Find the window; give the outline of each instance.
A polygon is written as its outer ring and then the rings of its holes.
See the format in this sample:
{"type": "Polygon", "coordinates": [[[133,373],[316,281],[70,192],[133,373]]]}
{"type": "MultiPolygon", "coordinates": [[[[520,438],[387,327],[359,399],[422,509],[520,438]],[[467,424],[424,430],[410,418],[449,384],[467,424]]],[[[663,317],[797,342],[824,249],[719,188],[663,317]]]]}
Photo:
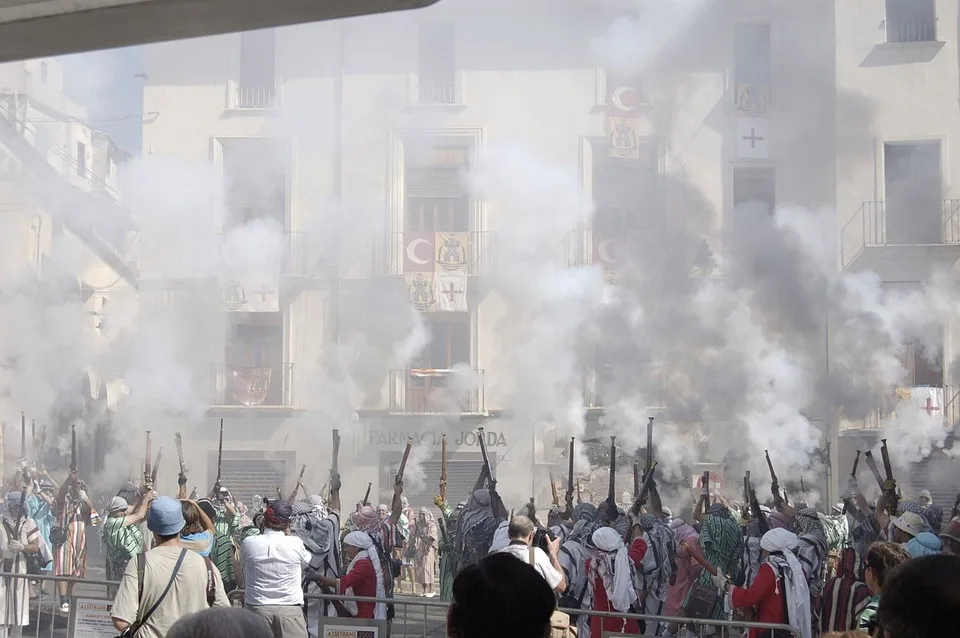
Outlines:
{"type": "Polygon", "coordinates": [[[43,85],[47,84],[48,80],[48,64],[44,61],[40,61],[40,80],[43,85]]]}
{"type": "Polygon", "coordinates": [[[470,364],[470,334],[469,315],[453,317],[437,317],[432,315],[427,317],[428,328],[432,339],[420,356],[414,367],[432,370],[448,370],[457,364],[470,364]]]}
{"type": "Polygon", "coordinates": [[[267,108],[275,106],[276,88],[276,52],[275,31],[271,29],[241,33],[240,70],[240,77],[237,88],[236,106],[240,108],[267,108]]]}
{"type": "Polygon", "coordinates": [[[885,191],[884,218],[875,221],[884,232],[884,243],[907,245],[918,244],[936,244],[942,242],[942,182],[941,149],[938,141],[920,141],[911,143],[900,142],[884,144],[884,187],[885,191]]]}
{"type": "Polygon", "coordinates": [[[629,76],[620,75],[613,71],[604,69],[605,79],[605,105],[612,106],[624,111],[629,111],[640,105],[648,103],[644,85],[639,75],[629,76]]]}
{"type": "Polygon", "coordinates": [[[464,145],[419,145],[412,143],[409,147],[405,164],[405,182],[406,204],[404,218],[404,230],[419,232],[466,232],[470,230],[470,213],[469,198],[463,186],[461,174],[468,161],[469,147],[464,145]]]}
{"type": "Polygon", "coordinates": [[[758,23],[743,23],[735,25],[735,55],[734,74],[737,105],[746,110],[764,110],[770,99],[771,61],[770,25],[758,23]]]}
{"type": "Polygon", "coordinates": [[[81,142],[77,142],[76,161],[77,176],[85,177],[87,173],[87,162],[86,145],[81,142]]]}
{"type": "Polygon", "coordinates": [[[906,380],[909,386],[942,386],[944,382],[943,367],[943,353],[942,348],[935,352],[928,352],[921,341],[912,339],[907,341],[903,360],[904,368],[909,372],[906,380]]]}
{"type": "Polygon", "coordinates": [[[640,140],[639,158],[631,159],[609,157],[606,144],[596,145],[593,152],[593,184],[592,193],[596,208],[593,225],[595,229],[617,233],[632,230],[656,230],[662,228],[664,221],[659,190],[659,178],[658,145],[653,139],[640,140]]]}
{"type": "Polygon", "coordinates": [[[747,205],[762,205],[767,213],[771,215],[775,212],[776,205],[775,186],[775,170],[771,167],[735,167],[733,179],[733,202],[735,207],[747,205]]]}
{"type": "MultiPolygon", "coordinates": [[[[287,382],[287,367],[282,361],[283,336],[282,313],[244,313],[251,318],[245,323],[236,322],[231,327],[225,350],[225,365],[222,372],[223,378],[222,384],[218,384],[222,396],[214,398],[214,404],[221,405],[255,406],[264,405],[286,405],[284,387],[287,382]]],[[[257,294],[253,291],[247,294],[257,294]]]]}
{"type": "Polygon", "coordinates": [[[922,42],[936,41],[936,27],[935,0],[886,0],[886,19],[887,41],[891,43],[922,42]]]}
{"type": "Polygon", "coordinates": [[[419,102],[423,104],[456,104],[455,39],[454,26],[447,24],[420,25],[418,44],[418,76],[419,102]]]}
{"type": "Polygon", "coordinates": [[[226,188],[226,199],[231,224],[238,225],[260,218],[272,217],[285,226],[286,216],[287,167],[289,160],[286,144],[272,138],[234,138],[221,140],[223,176],[226,188]]]}

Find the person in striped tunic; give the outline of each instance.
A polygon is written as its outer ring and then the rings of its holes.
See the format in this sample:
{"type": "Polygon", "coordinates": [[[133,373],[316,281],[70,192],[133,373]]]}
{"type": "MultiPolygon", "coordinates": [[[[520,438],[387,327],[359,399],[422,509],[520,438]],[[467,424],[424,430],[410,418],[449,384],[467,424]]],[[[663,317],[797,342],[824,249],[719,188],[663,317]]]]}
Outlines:
{"type": "MultiPolygon", "coordinates": [[[[127,564],[133,556],[144,551],[144,541],[140,524],[146,517],[150,504],[156,495],[153,491],[141,498],[137,507],[131,507],[124,498],[117,496],[112,498],[108,504],[108,515],[102,527],[101,536],[105,551],[106,577],[107,581],[120,581],[126,569],[127,564]]],[[[112,598],[116,592],[116,587],[112,586],[108,588],[108,596],[112,598]]]]}
{"type": "MultiPolygon", "coordinates": [[[[71,472],[70,476],[61,487],[57,500],[57,523],[62,532],[63,543],[58,546],[55,555],[55,575],[82,578],[86,578],[86,526],[90,525],[96,527],[100,525],[100,518],[86,492],[86,486],[77,477],[76,472],[71,472]]],[[[61,601],[60,612],[66,614],[70,612],[70,606],[68,600],[72,593],[74,583],[58,582],[58,589],[61,601]]]]}
{"type": "Polygon", "coordinates": [[[214,548],[210,556],[214,564],[220,572],[223,580],[225,590],[228,594],[237,587],[235,571],[233,561],[234,550],[233,537],[240,529],[242,517],[233,501],[232,497],[228,491],[222,490],[221,499],[216,505],[208,499],[202,499],[197,503],[214,523],[214,548]]]}

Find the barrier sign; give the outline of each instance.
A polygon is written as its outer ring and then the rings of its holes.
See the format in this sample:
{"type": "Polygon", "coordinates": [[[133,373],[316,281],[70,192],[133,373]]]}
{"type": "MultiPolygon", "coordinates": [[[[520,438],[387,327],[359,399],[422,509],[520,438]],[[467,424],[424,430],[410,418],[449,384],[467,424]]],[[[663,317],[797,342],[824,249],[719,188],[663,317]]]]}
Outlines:
{"type": "Polygon", "coordinates": [[[116,638],[118,633],[114,626],[111,618],[112,600],[106,599],[72,597],[68,631],[68,638],[116,638]]]}
{"type": "Polygon", "coordinates": [[[384,621],[368,619],[354,619],[330,617],[320,617],[319,638],[386,638],[386,626],[384,621]]]}

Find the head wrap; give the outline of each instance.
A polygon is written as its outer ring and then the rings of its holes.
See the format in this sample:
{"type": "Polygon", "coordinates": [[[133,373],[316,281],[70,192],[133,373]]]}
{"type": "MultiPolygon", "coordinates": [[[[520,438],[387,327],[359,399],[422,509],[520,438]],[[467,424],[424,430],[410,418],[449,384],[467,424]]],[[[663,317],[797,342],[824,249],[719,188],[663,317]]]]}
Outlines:
{"type": "Polygon", "coordinates": [[[730,513],[728,508],[721,503],[717,502],[710,505],[708,509],[707,514],[711,516],[730,517],[730,513]]]}
{"type": "Polygon", "coordinates": [[[671,523],[677,543],[684,541],[688,542],[692,539],[698,538],[698,535],[695,529],[691,526],[687,524],[681,519],[674,519],[674,522],[679,521],[679,525],[674,526],[671,523]]]}
{"type": "Polygon", "coordinates": [[[286,500],[278,500],[271,502],[265,511],[264,516],[265,523],[270,527],[275,528],[281,528],[288,525],[293,514],[291,505],[286,500]]]}
{"type": "Polygon", "coordinates": [[[672,511],[669,507],[663,506],[661,507],[662,511],[665,517],[668,521],[672,519],[673,517],[672,511]]]}
{"type": "Polygon", "coordinates": [[[779,578],[779,574],[783,573],[787,605],[789,624],[800,632],[802,638],[810,638],[812,633],[811,622],[810,596],[806,578],[794,550],[798,546],[799,540],[795,534],[783,528],[775,528],[764,534],[760,541],[760,547],[771,554],[767,561],[774,566],[774,574],[779,578]]]}
{"type": "Polygon", "coordinates": [[[790,525],[791,525],[790,520],[786,515],[778,511],[772,511],[767,517],[768,524],[771,529],[780,528],[789,529],[790,525]]]}
{"type": "Polygon", "coordinates": [[[471,547],[486,547],[490,542],[492,535],[498,524],[490,507],[491,498],[488,490],[482,489],[474,492],[463,511],[459,514],[457,538],[458,544],[471,547]]]}
{"type": "Polygon", "coordinates": [[[727,515],[708,515],[704,520],[701,526],[699,540],[705,559],[718,570],[726,574],[734,574],[738,572],[743,550],[743,539],[740,524],[727,515]]]}
{"type": "Polygon", "coordinates": [[[940,537],[948,539],[960,543],[960,517],[951,519],[945,530],[941,531],[940,537]]]}
{"type": "Polygon", "coordinates": [[[119,496],[114,496],[109,502],[107,508],[109,513],[115,513],[127,510],[129,506],[126,500],[119,496]]]}
{"type": "Polygon", "coordinates": [[[593,505],[589,503],[581,503],[574,507],[573,512],[573,521],[584,520],[592,522],[596,520],[597,516],[597,508],[593,505]]]}
{"type": "Polygon", "coordinates": [[[360,510],[354,513],[353,518],[354,527],[359,531],[367,533],[374,532],[380,529],[382,523],[376,511],[370,505],[362,506],[360,510]]]}
{"type": "Polygon", "coordinates": [[[627,612],[637,596],[632,577],[632,565],[621,536],[613,528],[603,527],[593,532],[592,541],[596,547],[591,564],[591,568],[588,580],[589,595],[592,599],[597,574],[600,576],[610,604],[616,611],[627,612]]]}
{"type": "MultiPolygon", "coordinates": [[[[376,598],[385,598],[384,580],[380,558],[372,538],[366,533],[362,531],[352,531],[343,538],[343,544],[360,549],[347,568],[346,573],[351,572],[359,560],[368,559],[372,564],[375,572],[376,582],[376,598]]],[[[378,620],[386,620],[386,604],[376,602],[374,618],[378,620]]],[[[354,595],[350,591],[347,595],[354,595]]]]}
{"type": "Polygon", "coordinates": [[[930,532],[921,532],[905,544],[905,548],[912,558],[939,554],[942,548],[942,542],[937,536],[930,532]]]}

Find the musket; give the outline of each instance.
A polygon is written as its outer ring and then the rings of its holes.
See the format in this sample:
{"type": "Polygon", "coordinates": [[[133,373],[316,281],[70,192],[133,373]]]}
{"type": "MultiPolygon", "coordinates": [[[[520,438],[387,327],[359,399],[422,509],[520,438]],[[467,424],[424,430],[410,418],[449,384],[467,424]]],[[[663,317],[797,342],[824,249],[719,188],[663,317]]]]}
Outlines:
{"type": "MultiPolygon", "coordinates": [[[[575,437],[571,437],[568,454],[568,466],[567,489],[565,497],[565,515],[567,519],[571,519],[573,515],[574,472],[575,437]]],[[[579,484],[577,490],[579,494],[579,484]]]]}
{"type": "Polygon", "coordinates": [[[175,444],[178,456],[179,468],[179,478],[186,478],[187,469],[184,462],[181,433],[177,432],[175,434],[175,444]]]}
{"type": "Polygon", "coordinates": [[[439,487],[439,492],[440,500],[444,503],[446,503],[447,482],[447,441],[446,434],[444,433],[441,440],[441,471],[439,487]]]}
{"type": "Polygon", "coordinates": [[[162,456],[162,447],[159,447],[156,459],[152,469],[150,485],[155,487],[157,479],[157,474],[160,463],[162,456]]]}
{"type": "Polygon", "coordinates": [[[152,485],[151,481],[152,471],[151,462],[152,452],[151,431],[147,430],[146,434],[144,472],[143,473],[145,485],[152,485]]]}
{"type": "Polygon", "coordinates": [[[645,472],[649,471],[653,464],[653,433],[654,417],[650,416],[648,419],[646,435],[646,465],[644,471],[645,472]]]}
{"type": "Polygon", "coordinates": [[[70,469],[71,473],[75,473],[78,471],[77,458],[77,447],[76,426],[72,424],[71,429],[71,454],[70,469]]]}
{"type": "Polygon", "coordinates": [[[884,481],[879,471],[875,460],[873,457],[872,452],[868,450],[864,452],[864,458],[867,465],[881,489],[884,487],[884,481]]]}
{"type": "Polygon", "coordinates": [[[749,499],[750,485],[750,472],[748,469],[745,473],[743,480],[743,496],[744,502],[746,507],[749,507],[750,503],[749,499]]]}
{"type": "Polygon", "coordinates": [[[333,429],[332,434],[332,445],[331,475],[330,486],[334,485],[333,478],[339,475],[339,451],[341,438],[338,429],[333,429]]]}
{"type": "Polygon", "coordinates": [[[767,519],[761,508],[754,489],[749,485],[749,502],[751,511],[758,522],[759,531],[761,537],[770,529],[767,519]]]}
{"type": "Polygon", "coordinates": [[[765,457],[771,479],[771,490],[774,500],[774,508],[779,509],[783,504],[783,498],[780,492],[778,479],[776,474],[768,451],[765,449],[765,457]]]}
{"type": "Polygon", "coordinates": [[[559,495],[556,483],[551,469],[549,472],[549,478],[551,490],[552,502],[555,507],[559,507],[559,495]]]}
{"type": "MultiPolygon", "coordinates": [[[[855,460],[852,467],[851,473],[850,475],[856,480],[861,451],[857,449],[855,460]]],[[[851,501],[851,497],[849,497],[844,499],[843,505],[842,514],[846,515],[850,509],[851,501]]]]}
{"type": "Polygon", "coordinates": [[[896,481],[894,477],[886,439],[881,439],[881,453],[886,476],[886,480],[883,487],[885,492],[889,494],[888,503],[889,501],[889,513],[894,514],[897,512],[898,500],[896,481]]]}
{"type": "Polygon", "coordinates": [[[40,449],[37,444],[39,442],[37,441],[36,422],[32,417],[31,422],[31,441],[35,449],[35,455],[40,449]]]}
{"type": "Polygon", "coordinates": [[[701,479],[703,490],[702,497],[705,503],[705,511],[711,504],[710,483],[710,479],[709,470],[703,472],[701,479]]]}
{"type": "MultiPolygon", "coordinates": [[[[639,497],[642,481],[640,469],[639,462],[635,461],[633,464],[633,495],[634,499],[638,499],[639,497]]],[[[646,474],[646,468],[643,473],[646,474]]]]}
{"type": "Polygon", "coordinates": [[[372,487],[372,482],[368,482],[368,486],[365,493],[362,503],[364,505],[369,505],[369,498],[372,487]]]}
{"type": "Polygon", "coordinates": [[[283,500],[282,495],[281,489],[278,485],[276,488],[276,492],[278,500],[283,500]]]}
{"type": "Polygon", "coordinates": [[[189,500],[196,500],[198,497],[198,495],[196,487],[194,487],[191,492],[189,496],[189,500]]]}
{"type": "Polygon", "coordinates": [[[288,501],[292,502],[295,500],[297,493],[302,485],[303,480],[306,468],[306,464],[303,464],[300,471],[298,478],[295,485],[289,497],[288,501]]]}
{"type": "Polygon", "coordinates": [[[606,516],[607,514],[607,522],[615,520],[617,515],[617,507],[615,498],[616,484],[616,436],[611,436],[609,472],[608,493],[606,501],[607,505],[606,516]]]}
{"type": "Polygon", "coordinates": [[[804,495],[804,500],[805,498],[806,491],[805,489],[804,480],[802,476],[800,479],[800,490],[802,495],[804,495]]]}
{"type": "Polygon", "coordinates": [[[395,479],[395,486],[402,486],[405,469],[412,447],[412,438],[408,438],[395,479]]]}
{"type": "Polygon", "coordinates": [[[577,505],[582,505],[581,483],[578,479],[576,485],[577,501],[577,505]]]}
{"type": "Polygon", "coordinates": [[[652,461],[651,465],[647,470],[642,484],[637,495],[634,510],[639,513],[640,508],[646,501],[648,493],[652,487],[657,463],[656,461],[652,461]]]}
{"type": "Polygon", "coordinates": [[[217,472],[214,487],[214,493],[219,494],[221,487],[222,460],[223,444],[223,431],[224,421],[222,417],[220,421],[219,440],[218,445],[217,472]]]}
{"type": "Polygon", "coordinates": [[[708,562],[705,558],[695,551],[684,541],[680,541],[679,546],[686,549],[692,558],[699,564],[709,573],[713,576],[717,576],[717,571],[715,567],[708,562]]]}
{"type": "Polygon", "coordinates": [[[481,451],[484,467],[488,482],[488,488],[491,498],[491,509],[496,517],[501,520],[505,519],[507,511],[499,495],[496,490],[497,481],[492,471],[486,446],[486,441],[484,435],[484,428],[481,426],[477,428],[478,432],[477,437],[481,451]]]}
{"type": "Polygon", "coordinates": [[[21,410],[21,459],[25,461],[27,457],[26,430],[26,424],[25,413],[21,410]]]}

